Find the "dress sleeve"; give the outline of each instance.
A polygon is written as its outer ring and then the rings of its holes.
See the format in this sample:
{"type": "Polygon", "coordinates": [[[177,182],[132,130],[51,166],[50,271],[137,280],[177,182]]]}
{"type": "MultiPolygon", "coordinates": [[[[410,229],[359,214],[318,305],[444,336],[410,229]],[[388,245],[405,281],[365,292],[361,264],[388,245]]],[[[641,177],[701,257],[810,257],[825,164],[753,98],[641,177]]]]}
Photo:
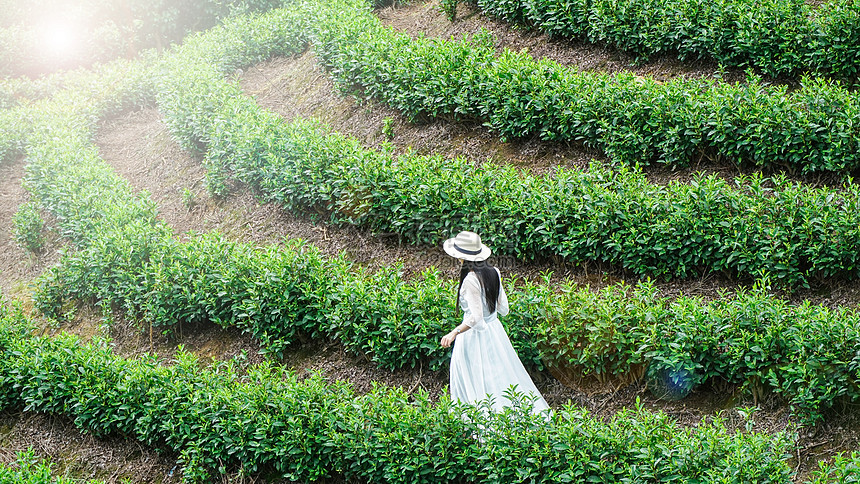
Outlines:
{"type": "Polygon", "coordinates": [[[498,316],[506,316],[509,312],[509,308],[507,296],[501,281],[501,275],[498,269],[495,270],[499,275],[500,284],[499,285],[499,294],[496,306],[496,311],[498,316]]]}
{"type": "Polygon", "coordinates": [[[463,281],[460,295],[468,308],[472,320],[464,320],[464,323],[473,328],[484,322],[482,295],[482,290],[477,276],[473,273],[469,273],[463,281]]]}

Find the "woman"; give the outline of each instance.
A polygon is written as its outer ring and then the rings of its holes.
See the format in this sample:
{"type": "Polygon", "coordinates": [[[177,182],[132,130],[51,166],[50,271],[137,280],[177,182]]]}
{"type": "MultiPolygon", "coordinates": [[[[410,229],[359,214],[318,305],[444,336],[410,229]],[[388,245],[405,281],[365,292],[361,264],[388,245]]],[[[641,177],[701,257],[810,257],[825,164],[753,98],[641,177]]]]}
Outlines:
{"type": "Polygon", "coordinates": [[[505,394],[513,384],[517,392],[536,399],[533,404],[533,412],[537,413],[548,409],[548,405],[535,386],[518,357],[498,317],[507,315],[509,310],[506,294],[502,285],[500,271],[486,262],[492,250],[484,244],[476,233],[464,231],[444,242],[443,247],[446,253],[462,261],[457,303],[464,312],[463,322],[442,338],[441,345],[445,347],[454,346],[450,366],[450,388],[452,399],[468,403],[476,403],[492,395],[492,409],[497,412],[512,404],[505,394]]]}

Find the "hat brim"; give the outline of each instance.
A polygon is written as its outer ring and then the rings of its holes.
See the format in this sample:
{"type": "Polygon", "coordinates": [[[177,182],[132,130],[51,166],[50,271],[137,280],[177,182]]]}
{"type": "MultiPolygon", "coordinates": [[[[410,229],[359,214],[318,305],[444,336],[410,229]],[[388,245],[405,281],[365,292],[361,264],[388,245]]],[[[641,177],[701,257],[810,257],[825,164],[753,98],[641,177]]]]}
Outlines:
{"type": "Polygon", "coordinates": [[[446,240],[443,244],[443,250],[449,255],[456,258],[476,262],[485,260],[489,258],[492,252],[488,246],[482,244],[481,251],[477,254],[469,254],[463,252],[455,246],[453,238],[446,240]]]}

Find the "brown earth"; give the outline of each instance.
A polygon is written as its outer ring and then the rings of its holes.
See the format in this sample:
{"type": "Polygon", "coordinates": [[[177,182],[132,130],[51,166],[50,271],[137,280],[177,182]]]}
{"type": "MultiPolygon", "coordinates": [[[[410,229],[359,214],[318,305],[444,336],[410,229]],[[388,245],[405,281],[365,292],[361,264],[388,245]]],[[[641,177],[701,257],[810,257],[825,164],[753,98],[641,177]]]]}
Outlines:
{"type": "MultiPolygon", "coordinates": [[[[453,278],[457,269],[438,247],[402,245],[396,238],[379,236],[353,228],[322,225],[259,200],[242,186],[226,199],[212,199],[206,190],[201,163],[172,141],[156,109],[147,109],[105,121],[96,139],[102,157],[138,190],[147,190],[160,208],[161,218],[180,234],[216,230],[238,240],[260,245],[278,243],[285,237],[305,239],[331,256],[344,251],[349,258],[372,269],[401,263],[408,277],[433,264],[453,278]]],[[[415,125],[378,103],[339,95],[335,86],[316,63],[311,52],[297,58],[276,58],[246,70],[239,78],[245,91],[265,107],[289,119],[312,116],[320,118],[334,130],[356,137],[371,148],[390,143],[398,153],[408,149],[451,157],[462,156],[478,161],[509,163],[539,174],[559,166],[582,167],[600,155],[578,147],[530,140],[504,144],[482,127],[438,121],[415,125]]],[[[96,477],[111,482],[174,482],[175,457],[162,457],[132,442],[83,436],[66,420],[28,413],[0,414],[0,462],[10,462],[13,452],[35,444],[38,454],[59,462],[82,478],[96,477]]],[[[691,67],[669,62],[630,67],[630,60],[600,47],[552,41],[541,35],[514,30],[459,7],[459,21],[453,25],[443,18],[435,1],[379,11],[384,21],[412,33],[438,36],[463,35],[481,26],[494,29],[500,44],[516,49],[527,47],[531,53],[585,68],[634,71],[648,76],[709,75],[707,66],[691,67]]],[[[736,408],[754,402],[732,399],[725,390],[700,389],[680,402],[656,400],[641,382],[615,388],[613,384],[571,380],[556,372],[566,385],[548,373],[534,374],[537,384],[553,407],[570,401],[602,416],[610,416],[640,399],[646,408],[666,411],[684,425],[692,425],[721,411],[731,429],[744,426],[736,408]]],[[[100,333],[111,337],[117,352],[127,357],[154,351],[169,361],[180,343],[205,360],[247,355],[248,363],[260,362],[259,345],[247,335],[206,325],[182,328],[181,334],[168,338],[115,315],[104,316],[85,306],[74,321],[59,328],[46,325],[46,331],[68,330],[87,338],[100,333]]],[[[282,363],[299,372],[321,371],[330,379],[349,380],[360,393],[369,389],[372,381],[416,391],[419,387],[438,397],[447,383],[447,373],[421,369],[392,372],[379,369],[361,357],[348,354],[336,342],[313,342],[295,347],[282,363]]],[[[860,438],[860,422],[854,410],[831,415],[826,423],[801,433],[796,463],[800,481],[820,460],[840,451],[856,449],[860,438]]],[[[0,284],[5,294],[28,303],[27,284],[57,259],[58,242],[54,236],[44,254],[34,257],[17,247],[9,234],[0,234],[0,284]]],[[[595,289],[631,276],[616,268],[593,265],[586,267],[512,262],[506,272],[533,278],[546,269],[554,272],[553,281],[568,279],[595,289]]],[[[23,162],[0,168],[0,227],[11,227],[11,217],[27,196],[21,185],[23,162]]],[[[714,299],[721,290],[733,291],[739,284],[713,274],[697,280],[661,282],[657,285],[665,295],[690,294],[714,299]]],[[[834,282],[795,296],[830,306],[856,306],[860,298],[860,284],[834,282]]],[[[763,401],[755,419],[757,430],[776,431],[792,428],[785,408],[773,398],[763,401]]],[[[684,179],[687,174],[656,169],[652,173],[654,180],[684,179]]],[[[730,177],[734,167],[716,167],[730,177]]]]}
{"type": "Polygon", "coordinates": [[[56,236],[45,230],[43,235],[49,242],[49,246],[40,254],[35,254],[19,246],[15,240],[13,232],[13,218],[21,205],[29,200],[29,193],[22,185],[25,172],[23,159],[20,159],[8,164],[0,164],[0,292],[8,297],[23,300],[26,304],[29,299],[29,285],[43,270],[58,260],[58,255],[52,242],[56,242],[56,236]]]}

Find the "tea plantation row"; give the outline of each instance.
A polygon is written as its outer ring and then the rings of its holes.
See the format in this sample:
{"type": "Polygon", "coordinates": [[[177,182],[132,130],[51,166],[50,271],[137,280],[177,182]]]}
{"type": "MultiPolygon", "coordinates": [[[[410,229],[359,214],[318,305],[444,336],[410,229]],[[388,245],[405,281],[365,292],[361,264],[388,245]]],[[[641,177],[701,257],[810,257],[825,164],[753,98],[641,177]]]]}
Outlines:
{"type": "Polygon", "coordinates": [[[528,53],[504,51],[498,55],[487,33],[463,41],[431,39],[396,33],[360,5],[334,8],[315,21],[314,49],[318,57],[347,91],[362,90],[364,95],[379,99],[410,116],[458,118],[478,120],[505,138],[530,138],[576,142],[603,150],[611,159],[642,164],[654,162],[682,165],[704,159],[722,159],[769,168],[782,168],[801,172],[854,170],[860,167],[860,102],[857,95],[835,82],[806,78],[798,89],[788,93],[785,87],[768,87],[752,76],[746,84],[730,84],[714,79],[674,79],[664,82],[627,73],[615,74],[581,72],[548,60],[535,61],[528,53]]]}
{"type": "MultiPolygon", "coordinates": [[[[713,60],[725,67],[753,67],[770,76],[798,76],[808,72],[856,81],[860,67],[860,5],[851,0],[837,0],[814,4],[798,0],[771,0],[767,1],[735,0],[461,0],[476,6],[489,15],[546,32],[555,37],[586,39],[591,42],[604,42],[631,53],[641,60],[660,54],[672,55],[683,61],[703,59],[713,60]]],[[[459,0],[442,0],[452,14],[459,0]]]]}
{"type": "MultiPolygon", "coordinates": [[[[205,152],[210,190],[221,194],[232,175],[290,208],[329,216],[335,223],[349,223],[380,231],[398,233],[411,242],[435,244],[448,234],[467,226],[481,233],[500,253],[526,259],[560,256],[571,264],[596,260],[618,265],[639,275],[681,277],[723,271],[732,276],[753,277],[765,274],[791,289],[828,277],[856,278],[860,269],[860,189],[851,183],[843,189],[813,189],[778,178],[739,179],[739,188],[715,176],[700,178],[689,184],[673,183],[665,187],[649,183],[638,168],[593,166],[586,170],[558,170],[551,175],[531,176],[510,168],[487,164],[477,167],[467,160],[413,155],[396,156],[363,149],[358,142],[305,122],[284,123],[278,116],[257,106],[233,83],[223,80],[224,60],[231,66],[239,65],[240,50],[225,56],[223,43],[232,36],[257,35],[252,27],[242,27],[216,37],[195,39],[169,60],[156,88],[158,104],[173,135],[187,148],[205,152]]],[[[280,50],[300,49],[306,40],[296,33],[283,32],[280,50]]],[[[259,58],[261,54],[252,51],[245,63],[259,58]]],[[[306,21],[296,20],[303,30],[310,28],[306,21]]],[[[249,42],[256,49],[262,44],[249,42]]]]}
{"type": "MultiPolygon", "coordinates": [[[[448,356],[438,345],[438,339],[454,322],[452,283],[442,281],[436,272],[427,272],[423,280],[405,282],[392,270],[367,275],[341,259],[327,259],[311,248],[292,241],[283,248],[256,249],[211,235],[197,237],[186,243],[177,242],[168,228],[155,220],[155,208],[145,195],[139,197],[101,161],[89,141],[92,125],[70,113],[66,119],[54,117],[50,130],[35,129],[28,153],[28,184],[38,201],[57,218],[61,231],[80,247],[45,275],[36,301],[46,313],[57,313],[68,298],[94,298],[167,330],[185,322],[208,320],[224,325],[238,325],[255,334],[271,351],[280,351],[300,334],[338,339],[352,351],[364,353],[384,367],[415,366],[422,361],[438,369],[448,356]]],[[[647,365],[650,377],[670,380],[683,391],[711,378],[719,378],[757,390],[765,389],[779,392],[810,420],[838,401],[856,399],[857,363],[851,350],[857,346],[856,314],[808,306],[793,308],[758,291],[711,305],[695,299],[665,300],[644,286],[634,290],[620,286],[599,295],[569,286],[556,295],[546,283],[512,289],[512,303],[519,309],[506,321],[523,359],[539,366],[542,358],[555,365],[572,365],[587,374],[639,377],[647,365]]],[[[134,99],[133,91],[119,90],[128,97],[134,99]]],[[[48,103],[36,107],[51,113],[48,103]]],[[[205,92],[218,92],[200,84],[205,92]]]]}
{"type": "Polygon", "coordinates": [[[83,430],[96,435],[121,435],[179,455],[185,482],[210,482],[216,473],[232,472],[307,481],[340,477],[365,482],[565,482],[643,480],[655,482],[790,482],[791,471],[785,460],[792,444],[787,435],[727,431],[719,419],[683,429],[663,414],[652,414],[640,409],[623,411],[605,422],[574,406],[564,406],[547,420],[518,405],[500,414],[454,405],[445,396],[435,403],[422,393],[407,395],[403,390],[378,388],[365,395],[357,395],[347,384],[327,382],[317,375],[300,381],[292,374],[269,364],[238,369],[232,360],[203,369],[190,354],[180,351],[173,364],[161,365],[151,356],[133,360],[116,357],[106,344],[85,344],[69,335],[52,338],[30,336],[27,321],[13,309],[0,320],[0,409],[17,408],[66,416],[83,430]]]}

